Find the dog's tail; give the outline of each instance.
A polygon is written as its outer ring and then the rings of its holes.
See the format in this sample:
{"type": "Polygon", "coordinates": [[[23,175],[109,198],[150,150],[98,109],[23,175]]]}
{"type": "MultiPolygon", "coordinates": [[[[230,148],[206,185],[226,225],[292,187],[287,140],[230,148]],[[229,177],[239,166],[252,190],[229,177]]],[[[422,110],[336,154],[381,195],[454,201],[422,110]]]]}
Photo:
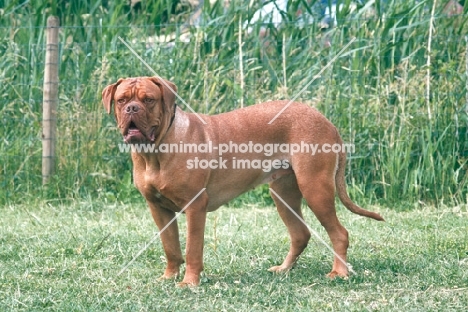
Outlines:
{"type": "MultiPolygon", "coordinates": [[[[345,178],[346,156],[346,151],[341,151],[338,155],[338,163],[337,170],[335,176],[335,182],[337,194],[339,198],[346,208],[352,212],[359,215],[368,217],[380,221],[384,221],[384,219],[377,213],[366,210],[360,207],[353,202],[349,197],[347,193],[346,186],[345,178]]],[[[340,138],[339,142],[340,141],[343,146],[343,144],[340,138]]]]}

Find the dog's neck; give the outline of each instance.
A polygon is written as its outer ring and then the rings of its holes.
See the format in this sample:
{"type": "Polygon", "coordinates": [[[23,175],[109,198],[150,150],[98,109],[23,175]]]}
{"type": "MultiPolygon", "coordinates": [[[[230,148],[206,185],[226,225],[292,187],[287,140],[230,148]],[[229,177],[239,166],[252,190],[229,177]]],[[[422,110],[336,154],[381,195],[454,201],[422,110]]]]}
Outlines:
{"type": "Polygon", "coordinates": [[[168,127],[168,131],[170,129],[174,121],[177,108],[177,104],[175,102],[174,105],[174,112],[171,118],[170,123],[168,127]]]}

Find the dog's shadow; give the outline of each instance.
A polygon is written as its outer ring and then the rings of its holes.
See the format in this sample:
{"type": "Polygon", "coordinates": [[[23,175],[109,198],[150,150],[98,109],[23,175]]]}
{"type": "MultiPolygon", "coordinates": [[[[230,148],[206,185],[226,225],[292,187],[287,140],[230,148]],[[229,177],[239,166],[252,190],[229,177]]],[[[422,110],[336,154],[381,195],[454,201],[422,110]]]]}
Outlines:
{"type": "Polygon", "coordinates": [[[350,272],[348,279],[339,277],[332,279],[327,277],[329,261],[329,259],[325,259],[315,262],[299,260],[296,264],[289,272],[283,273],[274,273],[268,271],[270,263],[247,270],[229,269],[225,269],[217,272],[213,272],[209,269],[204,272],[201,280],[203,285],[230,284],[236,285],[247,284],[251,285],[256,283],[294,285],[301,287],[305,287],[313,285],[326,285],[331,287],[335,286],[340,287],[344,285],[358,285],[379,284],[384,280],[388,283],[412,280],[424,270],[421,264],[394,256],[378,257],[375,254],[367,259],[352,259],[354,273],[350,272]]]}

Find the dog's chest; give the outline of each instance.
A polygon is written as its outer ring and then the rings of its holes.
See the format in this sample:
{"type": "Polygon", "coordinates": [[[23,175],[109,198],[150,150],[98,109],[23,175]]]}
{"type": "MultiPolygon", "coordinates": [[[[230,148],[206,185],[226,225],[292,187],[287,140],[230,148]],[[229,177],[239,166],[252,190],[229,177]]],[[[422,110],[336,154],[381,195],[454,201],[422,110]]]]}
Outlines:
{"type": "Polygon", "coordinates": [[[168,194],[169,193],[170,195],[170,191],[166,189],[163,190],[156,186],[151,184],[149,184],[147,189],[151,194],[150,198],[153,201],[159,206],[166,209],[169,209],[176,212],[182,210],[174,202],[168,194]]]}
{"type": "Polygon", "coordinates": [[[167,186],[168,185],[163,186],[159,185],[156,181],[161,181],[162,179],[159,175],[149,174],[144,173],[138,174],[138,172],[135,176],[135,184],[142,194],[148,201],[152,202],[165,209],[169,209],[176,212],[182,209],[176,205],[169,194],[171,193],[167,186]]]}
{"type": "Polygon", "coordinates": [[[158,191],[156,189],[154,192],[154,197],[153,197],[156,203],[161,207],[175,211],[179,211],[181,210],[173,201],[166,197],[158,191]]]}

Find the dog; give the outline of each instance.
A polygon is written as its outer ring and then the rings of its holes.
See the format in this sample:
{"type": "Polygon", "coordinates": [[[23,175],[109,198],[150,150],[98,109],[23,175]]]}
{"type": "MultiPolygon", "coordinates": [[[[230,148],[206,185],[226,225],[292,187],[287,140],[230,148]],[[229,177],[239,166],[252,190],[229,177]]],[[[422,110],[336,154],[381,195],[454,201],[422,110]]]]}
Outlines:
{"type": "Polygon", "coordinates": [[[333,267],[328,277],[348,277],[348,269],[346,262],[348,243],[348,232],[340,223],[336,215],[334,199],[336,193],[343,205],[356,214],[383,221],[379,214],[362,209],[351,201],[346,191],[345,176],[346,152],[318,152],[313,155],[309,151],[297,152],[298,145],[304,148],[309,144],[318,147],[343,145],[342,140],[335,126],[314,108],[297,102],[275,101],[258,104],[212,116],[184,112],[175,104],[177,88],[173,83],[159,77],[138,77],[123,79],[105,87],[102,93],[102,101],[105,109],[110,115],[113,109],[117,124],[125,142],[135,147],[143,145],[161,149],[157,152],[145,150],[132,150],[133,171],[134,183],[146,200],[153,218],[158,228],[167,260],[167,265],[161,280],[178,277],[180,267],[184,262],[180,246],[177,222],[173,222],[178,212],[186,213],[187,224],[186,257],[186,271],[180,287],[199,285],[203,264],[204,231],[207,213],[215,210],[241,194],[261,184],[268,183],[279,214],[288,229],[291,242],[289,251],[282,264],[268,269],[273,272],[284,272],[289,271],[307,245],[310,238],[310,232],[302,220],[301,203],[303,198],[327,232],[335,252],[333,267]],[[204,147],[195,151],[196,144],[204,147]],[[167,152],[169,146],[175,150],[167,152]]]}

